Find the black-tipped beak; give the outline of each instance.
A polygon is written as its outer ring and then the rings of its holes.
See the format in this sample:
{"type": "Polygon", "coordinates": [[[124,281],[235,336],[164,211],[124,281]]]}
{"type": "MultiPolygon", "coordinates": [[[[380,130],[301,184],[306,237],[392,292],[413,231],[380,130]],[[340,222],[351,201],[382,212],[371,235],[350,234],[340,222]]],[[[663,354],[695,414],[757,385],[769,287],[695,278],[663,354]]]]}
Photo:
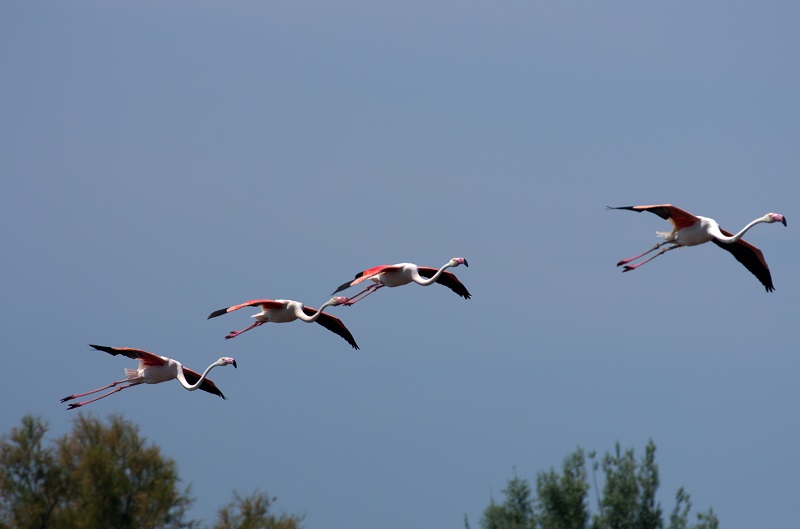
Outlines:
{"type": "Polygon", "coordinates": [[[782,222],[784,226],[787,226],[787,221],[785,217],[786,216],[782,217],[782,222]]]}
{"type": "Polygon", "coordinates": [[[464,259],[464,264],[467,268],[469,266],[467,261],[468,260],[464,259]]]}
{"type": "Polygon", "coordinates": [[[237,364],[236,360],[233,360],[232,364],[234,368],[237,368],[237,364]]]}

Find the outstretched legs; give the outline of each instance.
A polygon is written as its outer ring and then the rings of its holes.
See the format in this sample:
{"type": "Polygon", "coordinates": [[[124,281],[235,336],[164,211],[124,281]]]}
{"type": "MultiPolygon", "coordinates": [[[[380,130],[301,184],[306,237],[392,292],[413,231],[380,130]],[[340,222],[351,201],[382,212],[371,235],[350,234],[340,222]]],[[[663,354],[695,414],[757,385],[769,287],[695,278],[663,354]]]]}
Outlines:
{"type": "Polygon", "coordinates": [[[351,298],[347,298],[347,300],[341,304],[345,306],[350,306],[361,300],[385,285],[380,283],[373,285],[366,288],[351,298]]]}
{"type": "Polygon", "coordinates": [[[623,265],[640,258],[649,253],[656,250],[665,244],[666,244],[670,241],[663,241],[658,243],[650,249],[636,256],[621,260],[615,266],[619,266],[623,265]]]}
{"type": "MultiPolygon", "coordinates": [[[[674,249],[683,247],[680,245],[673,245],[660,251],[653,256],[635,265],[626,265],[623,270],[623,274],[625,272],[631,271],[646,263],[667,252],[674,249]]],[[[668,241],[664,241],[655,246],[655,247],[647,252],[636,257],[621,261],[617,266],[621,265],[636,259],[656,249],[668,241]]]]}
{"type": "Polygon", "coordinates": [[[108,385],[89,392],[69,396],[61,399],[62,403],[79,397],[95,393],[111,387],[113,387],[121,383],[128,382],[130,383],[128,385],[122,386],[100,396],[90,400],[82,402],[70,404],[68,409],[74,409],[101,399],[111,395],[122,390],[143,383],[139,380],[119,380],[121,381],[116,381],[108,385]]]}
{"type": "Polygon", "coordinates": [[[263,321],[256,321],[250,326],[242,330],[238,331],[231,331],[227,336],[226,334],[225,339],[230,339],[235,337],[245,332],[261,325],[265,322],[263,321]]]}

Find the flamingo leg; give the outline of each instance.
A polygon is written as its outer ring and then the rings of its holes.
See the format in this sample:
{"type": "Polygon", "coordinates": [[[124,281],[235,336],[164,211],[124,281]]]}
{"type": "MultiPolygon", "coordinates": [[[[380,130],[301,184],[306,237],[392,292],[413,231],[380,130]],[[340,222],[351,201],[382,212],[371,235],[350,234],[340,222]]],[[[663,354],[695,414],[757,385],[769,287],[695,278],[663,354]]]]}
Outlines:
{"type": "Polygon", "coordinates": [[[623,274],[625,272],[631,271],[663,254],[671,250],[683,247],[680,245],[676,245],[663,249],[653,256],[642,262],[635,265],[626,265],[623,270],[623,274]]]}
{"type": "Polygon", "coordinates": [[[75,394],[62,398],[60,402],[65,402],[73,399],[92,394],[96,393],[103,390],[117,386],[119,384],[132,381],[130,379],[122,379],[124,380],[119,380],[102,387],[85,393],[75,394]]]}
{"type": "Polygon", "coordinates": [[[111,395],[120,391],[124,389],[138,385],[143,383],[139,381],[135,381],[127,385],[119,387],[111,391],[93,399],[84,402],[74,403],[69,405],[68,409],[74,409],[96,401],[111,395]]]}
{"type": "Polygon", "coordinates": [[[262,321],[257,321],[250,326],[242,330],[238,331],[231,331],[227,336],[226,334],[225,339],[230,339],[235,337],[245,332],[261,325],[265,322],[262,321]]]}
{"type": "Polygon", "coordinates": [[[650,249],[638,255],[619,261],[615,266],[620,266],[628,263],[644,256],[651,252],[656,250],[665,244],[666,244],[670,241],[662,241],[657,244],[650,249]]]}
{"type": "Polygon", "coordinates": [[[366,297],[380,288],[386,286],[382,284],[377,284],[366,288],[354,296],[347,299],[348,300],[341,304],[345,306],[350,306],[357,302],[366,297]]]}

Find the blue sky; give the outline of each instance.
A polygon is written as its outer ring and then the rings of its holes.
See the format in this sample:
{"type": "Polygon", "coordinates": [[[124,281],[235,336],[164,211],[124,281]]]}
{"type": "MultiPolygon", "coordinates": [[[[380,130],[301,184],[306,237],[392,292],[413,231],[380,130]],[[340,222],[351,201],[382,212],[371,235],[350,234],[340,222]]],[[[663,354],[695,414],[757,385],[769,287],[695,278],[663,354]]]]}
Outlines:
{"type": "Polygon", "coordinates": [[[212,377],[230,400],[184,391],[175,383],[132,389],[85,408],[99,416],[120,412],[175,461],[197,501],[190,515],[209,520],[234,492],[268,491],[288,513],[305,513],[309,529],[461,527],[465,513],[476,527],[481,511],[516,472],[527,479],[555,465],[578,446],[603,453],[618,442],[641,453],[648,438],[657,444],[665,511],[679,485],[687,488],[697,509],[715,508],[724,527],[796,527],[798,359],[798,178],[799,8],[795,3],[483,2],[179,2],[4,2],[0,7],[0,116],[0,218],[4,243],[2,319],[6,360],[0,396],[7,405],[0,426],[5,433],[29,412],[47,419],[54,437],[68,431],[73,416],[58,399],[114,381],[136,364],[90,350],[87,343],[144,348],[201,370],[221,355],[236,357],[240,369],[216,369],[212,377]],[[290,298],[318,307],[343,282],[365,267],[406,261],[438,267],[458,255],[471,264],[454,270],[474,296],[468,302],[437,286],[384,289],[356,306],[328,309],[346,323],[362,348],[358,352],[316,324],[267,325],[227,342],[224,334],[249,325],[247,310],[206,321],[210,311],[254,298],[290,298]],[[735,259],[711,245],[671,253],[623,276],[614,263],[650,247],[667,224],[654,215],[605,210],[606,205],[670,203],[717,220],[731,232],[771,210],[786,215],[789,227],[758,225],[745,238],[765,251],[777,290],[769,295],[735,259]]]}

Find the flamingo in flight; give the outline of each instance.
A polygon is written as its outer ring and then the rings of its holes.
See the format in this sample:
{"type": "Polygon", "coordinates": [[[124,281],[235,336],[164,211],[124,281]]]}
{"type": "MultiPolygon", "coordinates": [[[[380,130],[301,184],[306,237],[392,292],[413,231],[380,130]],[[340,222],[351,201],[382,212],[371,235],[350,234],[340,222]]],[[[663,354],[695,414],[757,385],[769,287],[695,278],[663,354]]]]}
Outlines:
{"type": "Polygon", "coordinates": [[[241,304],[217,310],[211,313],[207,318],[210,319],[246,307],[260,307],[262,312],[252,315],[256,320],[251,326],[239,331],[232,331],[224,338],[231,339],[242,333],[268,322],[279,323],[291,322],[298,319],[310,323],[315,321],[327,329],[342,337],[355,349],[360,349],[353,336],[340,319],[323,312],[326,307],[344,304],[348,300],[344,295],[332,298],[321,306],[319,310],[311,307],[307,307],[298,301],[277,299],[279,300],[265,299],[251,300],[241,304]]]}
{"type": "Polygon", "coordinates": [[[421,267],[412,263],[400,263],[392,265],[382,265],[365,270],[356,274],[355,279],[345,283],[337,288],[334,294],[367,280],[374,283],[343,303],[346,306],[350,306],[384,286],[393,287],[405,285],[413,282],[426,286],[436,283],[444,285],[463,298],[470,299],[471,295],[466,288],[453,273],[445,272],[446,268],[455,267],[460,265],[469,266],[465,258],[459,257],[452,259],[440,268],[421,267]]]}
{"type": "Polygon", "coordinates": [[[139,360],[138,369],[125,368],[126,378],[88,392],[71,395],[61,399],[61,403],[102,391],[120,384],[128,383],[105,394],[87,401],[69,404],[68,409],[74,409],[96,401],[128,388],[142,384],[155,384],[174,379],[178,380],[185,389],[192,391],[199,389],[226,399],[224,395],[210,379],[206,378],[207,374],[215,367],[229,365],[238,366],[233,358],[223,357],[208,366],[202,375],[185,367],[178,361],[142,350],[130,348],[118,348],[89,344],[96,350],[103,351],[115,356],[120,354],[129,358],[139,360]]]}
{"type": "Polygon", "coordinates": [[[752,221],[734,235],[720,227],[714,219],[694,215],[670,204],[620,207],[606,207],[610,209],[621,209],[639,212],[649,211],[670,222],[673,226],[672,232],[656,232],[665,239],[642,254],[619,261],[616,266],[625,265],[623,272],[631,271],[665,253],[676,248],[699,245],[710,241],[729,252],[752,273],[764,286],[768,292],[773,291],[774,287],[769,269],[761,250],[741,238],[748,230],[757,224],[781,222],[785,227],[787,223],[785,216],[774,213],[769,213],[752,221]],[[658,249],[668,243],[673,245],[662,249],[653,256],[635,265],[627,264],[658,249]]]}

